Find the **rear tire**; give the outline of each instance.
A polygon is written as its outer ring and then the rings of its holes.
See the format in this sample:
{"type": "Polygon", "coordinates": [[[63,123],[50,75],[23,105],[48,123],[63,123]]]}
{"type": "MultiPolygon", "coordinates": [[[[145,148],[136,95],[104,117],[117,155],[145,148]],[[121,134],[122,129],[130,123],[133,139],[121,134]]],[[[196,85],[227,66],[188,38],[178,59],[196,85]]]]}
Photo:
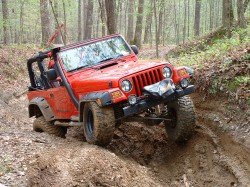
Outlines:
{"type": "Polygon", "coordinates": [[[109,106],[107,107],[99,107],[96,102],[89,102],[85,104],[83,114],[83,122],[84,132],[87,142],[98,145],[103,146],[104,146],[108,145],[111,141],[113,137],[115,128],[115,119],[114,112],[113,108],[109,106]]]}
{"type": "Polygon", "coordinates": [[[64,138],[65,138],[65,134],[67,133],[67,129],[63,127],[57,126],[56,127],[53,123],[46,121],[44,117],[43,116],[39,116],[41,117],[36,118],[33,123],[33,130],[37,132],[45,132],[49,134],[52,134],[59,137],[64,138]]]}
{"type": "Polygon", "coordinates": [[[170,118],[173,120],[169,123],[165,122],[165,125],[166,129],[169,139],[170,139],[178,143],[187,141],[192,135],[194,132],[195,126],[195,115],[193,103],[189,96],[184,96],[175,101],[173,101],[167,104],[168,114],[170,118]]]}

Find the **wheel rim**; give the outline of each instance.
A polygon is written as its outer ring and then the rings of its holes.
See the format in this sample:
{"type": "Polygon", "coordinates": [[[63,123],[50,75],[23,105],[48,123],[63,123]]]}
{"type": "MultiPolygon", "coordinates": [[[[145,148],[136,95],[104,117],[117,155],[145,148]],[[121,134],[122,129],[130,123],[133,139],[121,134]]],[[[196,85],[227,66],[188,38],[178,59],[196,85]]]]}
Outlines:
{"type": "Polygon", "coordinates": [[[177,124],[177,114],[175,110],[176,109],[171,109],[167,112],[169,112],[169,116],[172,121],[171,120],[170,126],[171,128],[175,128],[177,124]]]}
{"type": "Polygon", "coordinates": [[[88,110],[87,117],[86,126],[87,134],[92,134],[93,133],[94,125],[94,121],[93,114],[91,110],[88,110]]]}

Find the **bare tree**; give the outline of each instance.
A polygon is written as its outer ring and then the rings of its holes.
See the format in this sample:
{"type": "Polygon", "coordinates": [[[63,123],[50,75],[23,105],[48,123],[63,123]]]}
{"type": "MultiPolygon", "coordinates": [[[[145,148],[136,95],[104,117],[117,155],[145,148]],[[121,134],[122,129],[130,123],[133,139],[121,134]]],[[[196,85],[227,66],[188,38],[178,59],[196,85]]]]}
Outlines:
{"type": "Polygon", "coordinates": [[[173,4],[174,2],[173,6],[174,5],[173,7],[174,11],[174,21],[175,35],[175,40],[176,44],[179,44],[180,43],[179,36],[179,25],[177,19],[177,12],[176,7],[176,3],[174,0],[173,4]]]}
{"type": "Polygon", "coordinates": [[[187,0],[187,23],[188,21],[187,30],[187,37],[191,36],[190,35],[190,0],[187,0]]]}
{"type": "Polygon", "coordinates": [[[244,1],[243,12],[245,13],[247,9],[248,5],[250,2],[250,0],[246,0],[244,1]]]}
{"type": "Polygon", "coordinates": [[[67,31],[66,33],[67,29],[67,24],[66,9],[65,0],[62,0],[63,8],[63,13],[64,17],[63,15],[64,21],[64,33],[63,40],[65,46],[67,43],[67,31]]]}
{"type": "Polygon", "coordinates": [[[80,41],[83,37],[83,30],[82,21],[83,15],[82,17],[83,9],[83,4],[82,0],[78,0],[78,41],[80,41]]]}
{"type": "Polygon", "coordinates": [[[157,13],[156,0],[154,0],[154,10],[155,24],[155,31],[156,45],[156,55],[157,59],[159,56],[159,52],[158,47],[159,43],[159,39],[157,29],[158,31],[157,17],[157,13]]]}
{"type": "Polygon", "coordinates": [[[209,26],[210,31],[214,29],[213,28],[214,22],[213,24],[214,16],[214,2],[215,1],[211,0],[209,2],[209,13],[210,17],[209,15],[210,19],[209,26]]]}
{"type": "Polygon", "coordinates": [[[141,47],[142,30],[143,16],[144,0],[139,0],[138,4],[138,8],[137,19],[135,33],[134,39],[134,43],[139,47],[141,47]]]}
{"type": "Polygon", "coordinates": [[[227,30],[227,33],[228,37],[231,37],[231,28],[233,20],[233,15],[232,4],[232,0],[223,0],[222,5],[223,9],[221,10],[223,11],[222,16],[222,20],[223,28],[224,26],[227,30]]]}
{"type": "Polygon", "coordinates": [[[145,32],[144,35],[144,43],[149,43],[149,39],[150,31],[152,23],[152,19],[153,15],[152,6],[153,6],[152,3],[154,1],[150,1],[150,4],[148,8],[148,12],[146,16],[145,32]]]}
{"type": "MultiPolygon", "coordinates": [[[[54,0],[54,11],[55,15],[54,15],[56,20],[55,23],[55,30],[58,29],[59,25],[58,18],[59,20],[59,13],[58,0],[54,0]]],[[[63,36],[61,31],[60,33],[62,34],[58,34],[55,39],[55,42],[53,43],[57,44],[61,44],[62,42],[62,38],[63,36]]]]}
{"type": "Polygon", "coordinates": [[[242,0],[237,0],[237,7],[238,21],[238,26],[242,28],[245,28],[246,26],[246,20],[244,14],[244,1],[242,0]]]}
{"type": "Polygon", "coordinates": [[[194,32],[195,36],[199,36],[200,34],[200,21],[201,5],[201,0],[196,0],[195,3],[195,17],[194,28],[194,32]]]}
{"type": "Polygon", "coordinates": [[[93,18],[93,11],[94,5],[92,0],[88,0],[87,10],[87,14],[86,21],[85,30],[84,39],[90,39],[92,35],[93,18]]]}
{"type": "Polygon", "coordinates": [[[40,0],[40,6],[41,20],[42,36],[42,45],[45,45],[48,41],[51,35],[51,27],[49,11],[49,1],[47,0],[40,0]]]}
{"type": "Polygon", "coordinates": [[[102,36],[105,36],[106,35],[105,22],[106,24],[105,11],[105,6],[104,8],[105,4],[103,0],[98,0],[99,4],[100,11],[101,15],[101,24],[102,32],[102,36]]]}
{"type": "Polygon", "coordinates": [[[162,36],[163,20],[163,16],[165,5],[164,0],[161,0],[159,3],[159,11],[158,26],[157,35],[158,39],[156,40],[158,40],[158,44],[160,44],[160,41],[162,40],[160,40],[162,36]]]}
{"type": "Polygon", "coordinates": [[[11,40],[10,36],[9,23],[9,13],[8,9],[7,0],[2,0],[2,4],[3,16],[3,23],[4,39],[4,44],[10,44],[10,38],[11,40]]]}
{"type": "Polygon", "coordinates": [[[115,16],[116,16],[115,11],[115,6],[116,8],[115,1],[116,0],[105,0],[106,13],[107,17],[107,26],[108,34],[112,34],[116,33],[116,30],[117,24],[115,16]]]}
{"type": "Polygon", "coordinates": [[[183,44],[185,42],[186,38],[186,31],[187,17],[188,16],[187,13],[187,1],[184,1],[184,18],[183,33],[183,44]]]}
{"type": "Polygon", "coordinates": [[[131,43],[132,39],[133,41],[134,25],[134,3],[135,5],[134,0],[128,0],[128,26],[127,33],[127,37],[126,37],[128,42],[131,43]]]}

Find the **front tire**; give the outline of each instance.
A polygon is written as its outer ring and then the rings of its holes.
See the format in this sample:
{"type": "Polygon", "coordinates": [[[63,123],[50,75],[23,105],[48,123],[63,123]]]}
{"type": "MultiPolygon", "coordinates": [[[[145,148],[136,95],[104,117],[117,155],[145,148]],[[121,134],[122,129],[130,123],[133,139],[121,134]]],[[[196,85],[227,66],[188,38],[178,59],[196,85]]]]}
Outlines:
{"type": "Polygon", "coordinates": [[[96,102],[89,102],[85,104],[83,114],[83,122],[84,132],[87,142],[98,145],[103,146],[104,146],[108,145],[111,141],[113,137],[115,128],[115,119],[114,112],[113,108],[109,106],[107,107],[99,107],[96,102]]]}
{"type": "Polygon", "coordinates": [[[37,132],[45,132],[49,134],[52,134],[59,137],[64,138],[65,138],[65,134],[67,133],[67,129],[63,127],[57,126],[56,126],[50,122],[46,121],[44,117],[43,116],[39,116],[41,117],[36,118],[33,123],[33,130],[37,132]]]}
{"type": "Polygon", "coordinates": [[[169,138],[170,139],[178,143],[187,141],[192,135],[194,132],[195,126],[195,115],[193,103],[189,96],[184,96],[175,101],[173,101],[167,104],[168,116],[173,120],[169,123],[165,123],[166,130],[169,138]]]}

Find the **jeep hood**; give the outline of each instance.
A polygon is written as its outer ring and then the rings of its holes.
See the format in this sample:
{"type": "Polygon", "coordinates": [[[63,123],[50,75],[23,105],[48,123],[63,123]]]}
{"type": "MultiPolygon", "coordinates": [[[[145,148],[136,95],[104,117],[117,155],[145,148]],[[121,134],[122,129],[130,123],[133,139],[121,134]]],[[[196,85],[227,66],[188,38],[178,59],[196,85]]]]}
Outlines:
{"type": "MultiPolygon", "coordinates": [[[[149,69],[153,67],[160,66],[166,64],[167,64],[167,62],[142,60],[136,62],[132,61],[126,62],[120,62],[117,64],[103,69],[99,69],[89,68],[79,72],[69,77],[71,84],[72,87],[75,92],[81,92],[84,90],[90,90],[95,91],[109,89],[111,83],[113,88],[118,86],[119,80],[132,74],[149,69]]],[[[110,63],[106,63],[105,65],[109,64],[110,63]]]]}

